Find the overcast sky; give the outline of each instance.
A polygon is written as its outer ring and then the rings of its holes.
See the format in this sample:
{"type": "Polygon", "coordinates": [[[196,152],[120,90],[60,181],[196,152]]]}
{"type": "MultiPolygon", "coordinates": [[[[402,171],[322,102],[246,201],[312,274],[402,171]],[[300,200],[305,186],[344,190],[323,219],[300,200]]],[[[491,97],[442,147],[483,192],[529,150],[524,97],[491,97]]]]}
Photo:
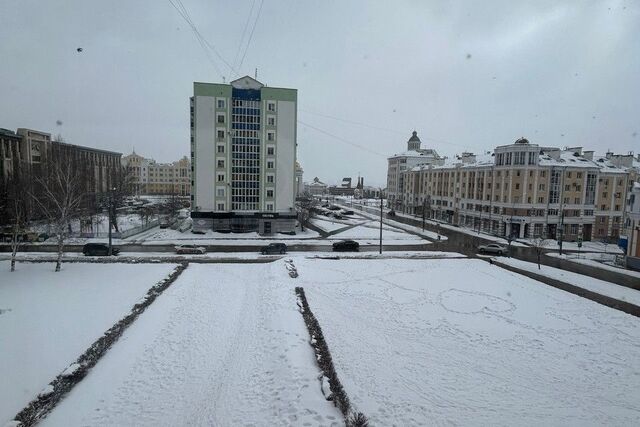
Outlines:
{"type": "Polygon", "coordinates": [[[424,145],[450,157],[465,150],[478,153],[525,136],[534,144],[558,146],[583,146],[598,152],[640,152],[640,2],[636,1],[346,1],[267,1],[262,1],[181,0],[199,32],[217,51],[202,48],[191,28],[168,1],[71,1],[1,0],[0,9],[0,128],[27,127],[62,135],[67,142],[128,153],[133,151],[166,163],[189,153],[189,101],[194,81],[219,82],[258,71],[258,79],[267,85],[299,89],[298,158],[309,181],[315,176],[332,184],[344,176],[365,176],[365,184],[386,185],[386,156],[405,150],[411,131],[416,129],[424,145]]]}

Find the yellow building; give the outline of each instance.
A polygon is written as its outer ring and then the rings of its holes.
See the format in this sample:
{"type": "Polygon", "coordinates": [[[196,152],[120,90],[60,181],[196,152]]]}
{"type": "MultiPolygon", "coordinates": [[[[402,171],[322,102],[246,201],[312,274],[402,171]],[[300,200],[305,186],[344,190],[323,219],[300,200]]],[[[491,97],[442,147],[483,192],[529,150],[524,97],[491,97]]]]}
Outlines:
{"type": "Polygon", "coordinates": [[[617,166],[608,157],[594,157],[593,151],[582,151],[581,147],[567,148],[541,147],[522,138],[512,144],[496,147],[493,152],[477,156],[467,152],[452,160],[448,159],[441,165],[420,165],[405,172],[402,209],[407,213],[421,215],[424,210],[426,216],[497,235],[527,238],[542,236],[546,238],[569,240],[615,239],[619,236],[623,221],[624,203],[629,186],[629,168],[617,166]]]}
{"type": "Polygon", "coordinates": [[[154,159],[145,158],[135,153],[122,157],[122,163],[130,172],[133,178],[134,194],[145,195],[169,195],[174,194],[182,196],[186,196],[190,195],[191,189],[191,165],[189,160],[186,156],[179,160],[171,163],[156,163],[154,159]]]}

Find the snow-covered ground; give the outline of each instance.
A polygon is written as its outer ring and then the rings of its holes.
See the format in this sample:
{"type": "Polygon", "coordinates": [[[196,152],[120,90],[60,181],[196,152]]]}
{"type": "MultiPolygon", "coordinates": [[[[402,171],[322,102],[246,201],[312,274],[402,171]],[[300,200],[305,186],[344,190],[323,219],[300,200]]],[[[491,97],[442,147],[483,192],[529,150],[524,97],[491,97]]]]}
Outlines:
{"type": "Polygon", "coordinates": [[[11,419],[60,373],[80,356],[88,347],[118,320],[129,312],[131,308],[148,290],[173,269],[174,265],[121,265],[115,266],[90,264],[64,264],[61,272],[55,273],[53,263],[31,264],[18,264],[15,272],[9,272],[9,262],[0,261],[0,425],[11,419]]]}
{"type": "Polygon", "coordinates": [[[537,264],[512,258],[501,258],[495,259],[502,263],[548,277],[562,281],[603,295],[640,306],[640,291],[612,283],[587,276],[567,271],[557,268],[541,265],[539,270],[537,264]]]}
{"type": "Polygon", "coordinates": [[[131,425],[153,426],[202,425],[228,426],[251,425],[343,425],[341,413],[322,397],[313,351],[308,343],[309,337],[300,314],[297,310],[294,287],[297,283],[287,275],[284,261],[271,264],[249,265],[190,265],[175,283],[147,309],[83,380],[41,424],[45,426],[94,425],[124,426],[131,425]]]}
{"type": "Polygon", "coordinates": [[[573,262],[587,265],[606,270],[639,278],[640,280],[640,272],[627,269],[613,265],[612,264],[616,255],[612,254],[594,253],[589,253],[575,254],[575,253],[559,255],[558,253],[547,253],[546,256],[561,258],[573,262]]]}
{"type": "Polygon", "coordinates": [[[303,232],[297,230],[296,235],[290,235],[280,234],[273,236],[261,236],[257,232],[241,233],[222,233],[210,231],[204,234],[195,234],[190,231],[182,232],[170,229],[160,229],[158,226],[125,240],[131,242],[147,244],[192,244],[215,245],[226,245],[267,244],[271,242],[284,242],[291,244],[300,242],[304,243],[312,239],[316,239],[320,237],[319,233],[313,230],[307,229],[303,232]]]}
{"type": "Polygon", "coordinates": [[[321,324],[341,380],[355,407],[369,416],[372,425],[636,425],[640,414],[640,323],[637,318],[526,278],[479,260],[322,260],[294,259],[299,275],[297,284],[304,287],[310,306],[321,324]]]}
{"type": "Polygon", "coordinates": [[[335,219],[320,217],[315,217],[310,219],[311,223],[325,231],[330,232],[345,228],[350,226],[362,222],[366,222],[361,218],[357,221],[352,220],[347,222],[343,220],[339,220],[335,219]]]}

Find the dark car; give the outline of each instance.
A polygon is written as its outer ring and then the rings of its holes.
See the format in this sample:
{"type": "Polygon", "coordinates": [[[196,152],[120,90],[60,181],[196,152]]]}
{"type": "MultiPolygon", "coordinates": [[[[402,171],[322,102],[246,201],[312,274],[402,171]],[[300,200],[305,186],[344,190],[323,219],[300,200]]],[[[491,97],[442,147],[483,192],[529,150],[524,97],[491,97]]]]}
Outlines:
{"type": "Polygon", "coordinates": [[[359,249],[359,243],[355,241],[351,240],[346,240],[334,243],[333,244],[333,251],[358,251],[359,249]]]}
{"type": "Polygon", "coordinates": [[[282,243],[270,243],[270,244],[261,248],[261,254],[265,255],[268,254],[284,254],[287,252],[287,248],[286,244],[282,243]]]}
{"type": "MultiPolygon", "coordinates": [[[[109,248],[108,244],[102,243],[86,243],[83,248],[83,254],[86,256],[107,256],[109,252],[109,248]]],[[[118,255],[121,251],[117,248],[112,246],[112,255],[118,255]]]]}
{"type": "Polygon", "coordinates": [[[391,210],[387,213],[388,217],[395,217],[396,215],[395,211],[393,210],[391,210]]]}
{"type": "Polygon", "coordinates": [[[353,215],[354,215],[354,211],[350,210],[344,210],[343,213],[343,215],[348,215],[346,216],[353,215]]]}

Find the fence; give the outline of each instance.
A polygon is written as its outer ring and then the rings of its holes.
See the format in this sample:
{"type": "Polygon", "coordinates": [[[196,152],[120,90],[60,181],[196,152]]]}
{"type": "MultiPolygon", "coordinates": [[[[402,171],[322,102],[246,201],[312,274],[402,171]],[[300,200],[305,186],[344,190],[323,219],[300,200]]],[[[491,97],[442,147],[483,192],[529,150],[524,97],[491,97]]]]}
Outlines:
{"type": "MultiPolygon", "coordinates": [[[[115,239],[124,239],[148,230],[158,225],[159,221],[158,219],[148,221],[146,224],[140,226],[131,228],[120,232],[112,232],[111,236],[115,239]]],[[[74,233],[69,237],[92,238],[108,238],[109,235],[108,232],[83,232],[81,233],[74,233]]]]}

